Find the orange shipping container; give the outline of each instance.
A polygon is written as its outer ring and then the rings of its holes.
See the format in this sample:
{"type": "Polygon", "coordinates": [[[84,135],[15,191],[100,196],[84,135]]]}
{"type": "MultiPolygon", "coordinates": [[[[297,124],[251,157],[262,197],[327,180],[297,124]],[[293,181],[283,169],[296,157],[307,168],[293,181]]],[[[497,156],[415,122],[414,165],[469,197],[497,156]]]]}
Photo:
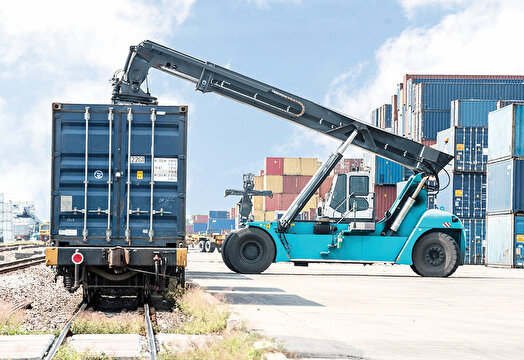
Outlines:
{"type": "Polygon", "coordinates": [[[283,191],[283,176],[279,175],[268,175],[264,176],[264,190],[269,190],[273,192],[273,194],[281,194],[283,191]]]}
{"type": "Polygon", "coordinates": [[[268,197],[264,197],[264,211],[268,211],[283,210],[282,205],[283,207],[283,203],[282,194],[273,194],[273,198],[268,197]]]}
{"type": "Polygon", "coordinates": [[[393,203],[396,199],[397,193],[396,185],[375,185],[374,189],[375,195],[375,209],[376,207],[375,215],[378,220],[384,219],[384,213],[390,209],[393,203]]]}
{"type": "Polygon", "coordinates": [[[254,190],[264,190],[264,176],[255,176],[254,183],[254,190]]]}
{"type": "Polygon", "coordinates": [[[330,189],[333,182],[333,176],[328,176],[321,185],[319,189],[319,196],[323,199],[325,199],[326,194],[328,193],[330,189]]]}
{"type": "Polygon", "coordinates": [[[254,196],[253,199],[253,209],[256,210],[263,210],[264,206],[264,197],[260,196],[254,196]]]}

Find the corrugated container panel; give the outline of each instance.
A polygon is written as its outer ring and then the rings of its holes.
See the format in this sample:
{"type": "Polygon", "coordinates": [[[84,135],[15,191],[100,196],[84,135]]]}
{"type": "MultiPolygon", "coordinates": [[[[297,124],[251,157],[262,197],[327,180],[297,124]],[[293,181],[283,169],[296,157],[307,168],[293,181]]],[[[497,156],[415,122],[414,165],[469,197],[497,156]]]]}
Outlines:
{"type": "Polygon", "coordinates": [[[209,213],[209,218],[214,219],[227,219],[228,217],[228,212],[226,211],[210,210],[209,213]]]}
{"type": "Polygon", "coordinates": [[[372,110],[370,117],[370,122],[372,126],[378,127],[378,116],[379,108],[372,110]]]}
{"type": "Polygon", "coordinates": [[[186,225],[186,234],[193,234],[194,230],[193,232],[193,225],[186,225]]]}
{"type": "Polygon", "coordinates": [[[512,157],[524,157],[524,105],[518,105],[514,104],[492,112],[489,115],[489,125],[488,129],[490,141],[488,156],[488,161],[512,157]]]}
{"type": "Polygon", "coordinates": [[[275,211],[265,211],[264,216],[264,221],[269,222],[271,222],[275,221],[276,218],[275,211]]]}
{"type": "Polygon", "coordinates": [[[483,82],[475,83],[449,83],[440,82],[436,83],[421,83],[422,87],[422,110],[450,110],[451,101],[458,99],[484,99],[497,101],[507,99],[524,99],[524,83],[487,83],[483,82]]]}
{"type": "Polygon", "coordinates": [[[208,221],[208,215],[194,215],[193,218],[193,222],[196,223],[207,223],[208,221]]]}
{"type": "Polygon", "coordinates": [[[227,218],[231,219],[235,219],[236,217],[236,208],[231,208],[229,212],[229,217],[227,218]]]}
{"type": "Polygon", "coordinates": [[[436,198],[437,208],[454,214],[460,218],[485,218],[486,214],[486,175],[482,173],[450,173],[448,178],[448,174],[444,173],[439,173],[439,180],[441,188],[436,198]]]}
{"type": "Polygon", "coordinates": [[[231,230],[235,229],[235,220],[233,219],[227,219],[221,218],[215,219],[211,218],[209,221],[208,226],[208,230],[213,233],[221,233],[223,229],[224,230],[231,230]]]}
{"type": "Polygon", "coordinates": [[[497,102],[497,106],[496,109],[500,109],[509,105],[514,104],[524,104],[524,100],[500,100],[497,102]]]}
{"type": "Polygon", "coordinates": [[[319,196],[323,199],[325,199],[326,194],[330,191],[332,183],[333,183],[333,176],[328,176],[324,181],[320,187],[319,190],[319,196]]]}
{"type": "Polygon", "coordinates": [[[283,176],[281,175],[266,175],[264,178],[264,188],[265,190],[269,190],[273,192],[273,194],[279,194],[283,192],[283,176]]]}
{"type": "Polygon", "coordinates": [[[373,156],[370,158],[374,158],[374,163],[372,160],[370,168],[373,173],[374,171],[375,184],[395,184],[400,181],[404,180],[404,167],[401,165],[390,160],[377,156],[373,156]]]}
{"type": "Polygon", "coordinates": [[[264,197],[264,211],[268,211],[283,210],[283,194],[274,193],[272,198],[268,197],[264,197]]]}
{"type": "MultiPolygon", "coordinates": [[[[289,194],[282,194],[282,209],[288,209],[297,196],[297,194],[291,194],[287,193],[289,194]]],[[[278,210],[280,210],[279,208],[278,210]]]]}
{"type": "Polygon", "coordinates": [[[300,158],[300,174],[298,175],[308,176],[312,176],[315,174],[319,167],[317,158],[300,158]]]}
{"type": "Polygon", "coordinates": [[[282,157],[266,157],[265,162],[265,169],[264,174],[267,175],[283,175],[283,173],[284,161],[282,157]]]}
{"type": "Polygon", "coordinates": [[[436,144],[436,140],[421,140],[420,142],[424,145],[430,147],[436,144]]]}
{"type": "Polygon", "coordinates": [[[293,158],[287,157],[283,159],[283,174],[286,175],[300,175],[301,173],[301,165],[300,158],[293,158]]]}
{"type": "Polygon", "coordinates": [[[466,237],[466,253],[465,264],[477,264],[477,265],[485,263],[485,259],[486,219],[460,219],[463,225],[465,231],[466,237]]]}
{"type": "Polygon", "coordinates": [[[437,137],[438,147],[439,151],[445,152],[454,156],[454,159],[445,167],[449,171],[472,172],[485,172],[488,158],[488,128],[484,127],[453,127],[438,133],[437,137]]]}
{"type": "Polygon", "coordinates": [[[284,175],[283,180],[283,193],[290,194],[298,194],[305,186],[311,178],[311,176],[296,176],[284,175]]]}
{"type": "Polygon", "coordinates": [[[263,210],[264,201],[264,197],[262,196],[253,196],[253,209],[256,210],[263,210]]]}
{"type": "Polygon", "coordinates": [[[397,194],[397,185],[374,185],[375,199],[375,217],[380,220],[384,218],[384,214],[390,209],[396,198],[397,194]]]}
{"type": "Polygon", "coordinates": [[[314,195],[306,204],[303,209],[304,211],[308,211],[311,208],[316,208],[318,203],[318,195],[314,195]]]}
{"type": "Polygon", "coordinates": [[[255,176],[254,181],[254,190],[264,190],[264,176],[255,176]]]}
{"type": "Polygon", "coordinates": [[[510,212],[524,212],[524,159],[508,159],[497,162],[489,163],[487,167],[488,195],[487,212],[491,214],[510,212]]]}
{"type": "Polygon", "coordinates": [[[316,220],[317,212],[317,208],[312,208],[310,210],[309,208],[308,217],[307,221],[308,220],[312,221],[316,220]]]}
{"type": "Polygon", "coordinates": [[[207,221],[206,223],[194,223],[193,225],[193,229],[194,233],[198,233],[207,232],[208,225],[207,221]]]}
{"type": "Polygon", "coordinates": [[[451,119],[450,126],[473,127],[488,127],[488,116],[489,112],[494,111],[497,107],[497,100],[476,100],[455,100],[451,102],[451,119]]]}
{"type": "Polygon", "coordinates": [[[127,245],[125,233],[129,224],[132,246],[159,247],[174,244],[185,236],[185,221],[187,133],[187,106],[159,106],[72,104],[53,104],[52,172],[51,237],[59,241],[66,241],[71,246],[107,246],[106,236],[108,215],[96,210],[107,210],[109,193],[108,180],[111,187],[110,225],[112,246],[127,245]],[[86,144],[86,124],[88,129],[87,156],[87,207],[84,203],[84,187],[86,144]],[[153,214],[153,242],[148,237],[150,215],[153,210],[159,212],[162,208],[163,214],[153,214]],[[84,214],[73,210],[88,210],[86,223],[88,234],[87,241],[83,241],[84,214]],[[153,136],[151,116],[153,108],[156,113],[154,140],[154,155],[151,151],[153,136]],[[153,205],[151,210],[151,180],[153,182],[153,205]],[[119,171],[124,174],[122,178],[114,178],[119,171]],[[127,148],[129,133],[131,138],[131,148],[127,148]],[[113,121],[107,121],[112,108],[113,121]],[[132,115],[132,123],[127,120],[129,111],[132,115]],[[126,192],[128,180],[130,184],[130,193],[126,192]],[[127,222],[128,209],[134,211],[129,217],[127,222]],[[89,122],[84,118],[89,111],[89,122]],[[137,209],[148,212],[138,214],[137,209]],[[109,160],[111,160],[111,171],[109,171],[109,160]],[[109,136],[112,140],[109,149],[109,136]]]}
{"type": "Polygon", "coordinates": [[[427,196],[427,209],[435,209],[436,207],[436,194],[434,193],[428,193],[427,196]]]}
{"type": "Polygon", "coordinates": [[[522,266],[522,246],[524,243],[524,216],[512,214],[487,215],[487,238],[486,261],[487,265],[515,267],[516,266],[522,266]]]}
{"type": "Polygon", "coordinates": [[[421,123],[417,125],[417,129],[419,129],[419,138],[416,140],[431,140],[435,141],[437,138],[437,133],[445,129],[449,128],[449,123],[450,111],[437,111],[433,112],[423,111],[417,120],[421,123]]]}
{"type": "Polygon", "coordinates": [[[265,212],[262,210],[253,210],[253,220],[256,221],[265,221],[264,215],[265,217],[265,212]]]}

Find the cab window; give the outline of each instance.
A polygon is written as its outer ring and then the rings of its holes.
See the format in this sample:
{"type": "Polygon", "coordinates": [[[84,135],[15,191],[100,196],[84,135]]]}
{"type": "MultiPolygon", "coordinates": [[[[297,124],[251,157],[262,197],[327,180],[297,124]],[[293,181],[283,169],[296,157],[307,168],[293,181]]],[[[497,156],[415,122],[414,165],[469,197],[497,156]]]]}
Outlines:
{"type": "Polygon", "coordinates": [[[337,180],[333,188],[333,192],[330,204],[330,207],[334,209],[338,212],[343,213],[347,211],[346,206],[347,182],[347,176],[344,174],[340,174],[337,176],[337,180]]]}
{"type": "Polygon", "coordinates": [[[349,193],[354,193],[354,195],[359,196],[367,196],[369,193],[369,177],[365,176],[351,176],[350,179],[350,189],[349,193]]]}

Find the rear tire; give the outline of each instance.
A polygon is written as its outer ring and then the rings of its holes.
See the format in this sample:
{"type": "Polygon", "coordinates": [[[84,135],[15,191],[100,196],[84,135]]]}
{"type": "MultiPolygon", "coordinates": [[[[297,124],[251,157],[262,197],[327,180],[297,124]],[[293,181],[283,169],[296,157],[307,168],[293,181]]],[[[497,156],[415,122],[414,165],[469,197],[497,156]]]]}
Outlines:
{"type": "Polygon", "coordinates": [[[207,250],[205,249],[206,243],[208,241],[200,240],[198,244],[199,250],[200,252],[204,252],[207,250]]]}
{"type": "Polygon", "coordinates": [[[222,249],[221,253],[224,264],[232,271],[238,273],[238,272],[231,264],[227,256],[226,244],[228,243],[228,239],[234,234],[233,232],[229,234],[228,235],[224,241],[223,241],[221,249],[222,249]]]}
{"type": "Polygon", "coordinates": [[[215,250],[216,246],[214,242],[208,241],[205,244],[205,251],[208,253],[213,253],[215,250]]]}
{"type": "Polygon", "coordinates": [[[420,275],[426,277],[447,277],[455,272],[459,265],[460,251],[458,245],[452,237],[444,233],[438,232],[435,232],[425,235],[415,243],[412,256],[414,271],[420,275]]]}
{"type": "Polygon", "coordinates": [[[248,274],[258,274],[266,270],[274,260],[276,251],[274,242],[270,236],[261,229],[248,227],[240,230],[234,233],[229,237],[227,246],[223,252],[225,256],[235,270],[236,269],[239,273],[248,274]]]}

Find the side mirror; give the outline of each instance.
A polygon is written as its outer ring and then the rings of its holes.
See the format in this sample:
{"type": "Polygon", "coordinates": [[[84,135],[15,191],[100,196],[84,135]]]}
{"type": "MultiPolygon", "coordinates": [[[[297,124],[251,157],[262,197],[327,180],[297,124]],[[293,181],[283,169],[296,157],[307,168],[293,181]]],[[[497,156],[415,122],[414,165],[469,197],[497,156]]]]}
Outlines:
{"type": "Polygon", "coordinates": [[[323,208],[319,207],[317,209],[317,214],[318,216],[322,216],[322,209],[323,208]]]}

